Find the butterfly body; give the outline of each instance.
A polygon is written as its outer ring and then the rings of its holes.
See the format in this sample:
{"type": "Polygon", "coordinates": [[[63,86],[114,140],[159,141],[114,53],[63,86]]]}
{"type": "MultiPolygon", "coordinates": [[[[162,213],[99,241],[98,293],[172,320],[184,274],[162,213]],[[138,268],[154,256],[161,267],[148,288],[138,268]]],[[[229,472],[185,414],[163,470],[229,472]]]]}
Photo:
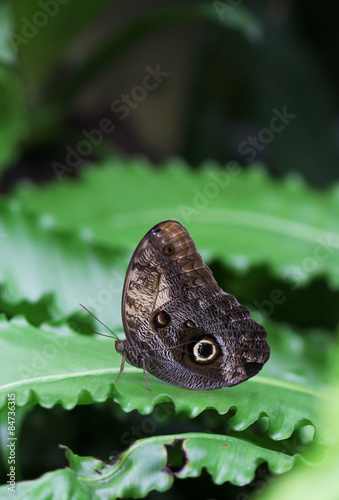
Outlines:
{"type": "Polygon", "coordinates": [[[267,334],[264,328],[252,320],[249,311],[238,303],[235,297],[223,291],[214,279],[211,271],[203,262],[187,230],[178,221],[165,221],[152,228],[140,242],[131,260],[125,280],[122,304],[122,313],[126,340],[116,342],[116,349],[130,364],[145,369],[156,377],[178,386],[193,389],[211,389],[235,385],[256,374],[262,367],[269,357],[269,349],[266,339],[267,334]]]}

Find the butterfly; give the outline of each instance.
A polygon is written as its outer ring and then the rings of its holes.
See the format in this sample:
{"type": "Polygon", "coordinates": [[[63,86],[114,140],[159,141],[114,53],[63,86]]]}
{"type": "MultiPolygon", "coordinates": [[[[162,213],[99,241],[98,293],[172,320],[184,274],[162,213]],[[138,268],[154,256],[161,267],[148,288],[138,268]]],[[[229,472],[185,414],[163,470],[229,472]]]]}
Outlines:
{"type": "Polygon", "coordinates": [[[137,246],[129,264],[124,284],[122,302],[122,317],[126,340],[115,340],[116,351],[122,355],[122,363],[116,382],[122,373],[125,361],[132,365],[143,369],[147,389],[146,371],[162,380],[180,387],[197,390],[214,389],[238,384],[257,374],[270,357],[270,349],[266,341],[267,331],[252,319],[249,310],[240,304],[235,297],[223,291],[216,282],[211,271],[203,261],[190,235],[184,226],[176,220],[165,220],[151,228],[137,246]]]}

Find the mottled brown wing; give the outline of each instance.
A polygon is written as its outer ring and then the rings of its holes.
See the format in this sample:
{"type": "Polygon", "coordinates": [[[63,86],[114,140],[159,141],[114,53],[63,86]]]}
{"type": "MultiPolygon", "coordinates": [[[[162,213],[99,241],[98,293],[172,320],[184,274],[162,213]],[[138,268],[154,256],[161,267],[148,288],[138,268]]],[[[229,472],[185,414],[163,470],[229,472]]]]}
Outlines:
{"type": "Polygon", "coordinates": [[[118,342],[116,348],[129,363],[135,366],[142,367],[157,377],[173,384],[190,389],[209,389],[235,385],[255,375],[269,358],[270,350],[266,340],[267,335],[264,328],[252,320],[249,310],[239,304],[235,297],[223,291],[215,281],[210,270],[203,262],[188,231],[177,221],[169,220],[156,225],[143,238],[132,257],[125,280],[122,303],[122,317],[127,340],[118,342]]]}
{"type": "Polygon", "coordinates": [[[166,304],[161,312],[156,312],[151,321],[145,321],[138,331],[138,338],[144,341],[145,351],[139,350],[138,354],[144,357],[146,370],[159,378],[175,385],[191,389],[210,389],[236,385],[257,374],[269,358],[270,351],[266,339],[266,330],[251,318],[248,309],[238,303],[233,296],[222,291],[205,287],[187,290],[186,296],[182,295],[166,304]]]}
{"type": "Polygon", "coordinates": [[[122,314],[123,324],[127,340],[132,343],[140,326],[157,310],[172,299],[177,298],[188,288],[200,287],[202,286],[217,290],[220,289],[210,270],[204,263],[190,235],[183,225],[174,220],[167,220],[156,225],[146,234],[137,247],[131,259],[127,272],[124,285],[122,301],[122,314]]]}

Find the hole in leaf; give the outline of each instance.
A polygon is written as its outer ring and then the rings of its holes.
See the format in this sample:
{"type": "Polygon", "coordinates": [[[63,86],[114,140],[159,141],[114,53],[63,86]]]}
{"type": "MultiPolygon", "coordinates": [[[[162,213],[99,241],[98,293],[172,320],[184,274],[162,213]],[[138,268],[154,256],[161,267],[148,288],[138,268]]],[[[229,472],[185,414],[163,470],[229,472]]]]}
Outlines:
{"type": "Polygon", "coordinates": [[[183,448],[183,444],[184,440],[178,440],[175,440],[173,444],[165,445],[167,453],[167,462],[166,467],[172,474],[176,474],[188,463],[188,458],[183,448]]]}

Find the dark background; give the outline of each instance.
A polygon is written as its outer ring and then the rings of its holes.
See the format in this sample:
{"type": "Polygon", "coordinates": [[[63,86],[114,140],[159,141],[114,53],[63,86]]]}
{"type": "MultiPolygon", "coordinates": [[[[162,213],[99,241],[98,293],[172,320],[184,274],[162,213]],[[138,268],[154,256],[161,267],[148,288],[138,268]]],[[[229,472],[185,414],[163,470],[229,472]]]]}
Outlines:
{"type": "MultiPolygon", "coordinates": [[[[298,173],[316,187],[325,187],[337,178],[339,149],[338,95],[339,81],[339,53],[338,36],[339,4],[334,0],[321,3],[310,0],[292,0],[205,2],[209,8],[215,4],[215,20],[183,13],[186,8],[199,2],[143,1],[118,2],[101,0],[94,6],[88,1],[66,3],[29,42],[18,44],[18,58],[29,125],[18,145],[19,151],[3,181],[3,189],[7,190],[21,176],[56,180],[51,162],[65,160],[65,145],[76,145],[81,138],[81,131],[94,129],[103,117],[110,117],[117,126],[113,133],[105,135],[105,143],[82,160],[100,159],[113,150],[128,155],[143,154],[157,164],[174,155],[182,156],[191,166],[199,166],[206,159],[214,159],[222,164],[234,159],[247,166],[253,155],[239,150],[242,143],[268,126],[276,109],[297,116],[261,150],[256,150],[255,161],[262,161],[274,176],[281,177],[291,172],[298,173]],[[171,74],[123,119],[109,108],[112,102],[142,83],[146,66],[157,67],[171,74]],[[224,7],[236,13],[247,8],[261,30],[244,33],[226,24],[224,7]],[[139,31],[127,28],[145,18],[149,20],[139,31]],[[114,38],[125,31],[125,39],[114,38]]],[[[22,18],[31,19],[38,8],[36,1],[11,1],[15,15],[16,33],[22,33],[25,23],[22,18]]]]}

